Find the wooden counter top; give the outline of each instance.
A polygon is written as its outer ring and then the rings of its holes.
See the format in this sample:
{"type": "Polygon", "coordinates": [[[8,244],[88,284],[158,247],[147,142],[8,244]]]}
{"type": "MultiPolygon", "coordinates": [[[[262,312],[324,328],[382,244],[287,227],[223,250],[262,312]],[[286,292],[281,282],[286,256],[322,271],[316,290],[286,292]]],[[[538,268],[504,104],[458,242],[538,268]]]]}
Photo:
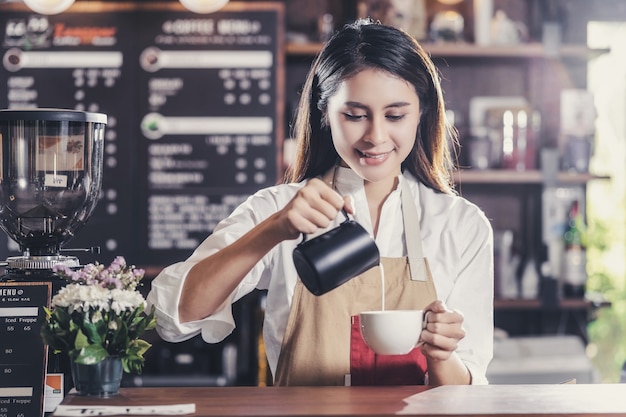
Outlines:
{"type": "Polygon", "coordinates": [[[122,388],[118,396],[106,399],[68,395],[62,404],[71,406],[100,405],[123,406],[140,406],[195,403],[196,409],[194,416],[390,416],[396,415],[433,416],[498,416],[570,416],[583,417],[617,415],[626,416],[626,384],[539,384],[527,385],[447,386],[432,388],[414,386],[392,387],[238,387],[174,388],[122,388]]]}

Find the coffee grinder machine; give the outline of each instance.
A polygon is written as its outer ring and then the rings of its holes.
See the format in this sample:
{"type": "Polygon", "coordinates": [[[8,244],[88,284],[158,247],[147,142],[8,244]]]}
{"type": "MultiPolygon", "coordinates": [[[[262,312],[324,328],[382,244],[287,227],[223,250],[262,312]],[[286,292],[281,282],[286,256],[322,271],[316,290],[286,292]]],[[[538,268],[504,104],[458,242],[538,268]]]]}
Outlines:
{"type": "Polygon", "coordinates": [[[1,167],[0,172],[0,227],[19,245],[21,256],[9,257],[6,261],[6,274],[3,279],[28,280],[55,279],[52,269],[55,264],[64,264],[70,267],[79,266],[77,257],[61,255],[62,248],[86,222],[96,205],[102,184],[104,132],[107,118],[104,114],[62,109],[27,109],[23,110],[0,110],[1,167]]]}
{"type": "MultiPolygon", "coordinates": [[[[54,273],[53,266],[60,264],[77,268],[80,264],[77,257],[63,254],[70,251],[62,248],[87,221],[97,203],[102,183],[104,137],[107,115],[74,110],[36,108],[0,110],[0,227],[18,244],[21,255],[8,257],[0,266],[5,266],[5,274],[0,276],[0,282],[51,282],[53,296],[66,282],[54,273]]],[[[61,354],[48,361],[48,371],[62,371],[69,368],[59,363],[61,354]]],[[[72,381],[68,371],[64,388],[72,381]]]]}

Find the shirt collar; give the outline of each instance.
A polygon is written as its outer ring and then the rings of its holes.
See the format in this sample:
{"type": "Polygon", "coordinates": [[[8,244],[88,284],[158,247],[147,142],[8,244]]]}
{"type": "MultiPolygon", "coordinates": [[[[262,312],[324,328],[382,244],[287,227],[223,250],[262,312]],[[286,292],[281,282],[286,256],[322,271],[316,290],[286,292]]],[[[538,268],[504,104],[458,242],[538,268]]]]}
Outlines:
{"type": "MultiPolygon", "coordinates": [[[[334,182],[334,186],[340,194],[352,194],[363,189],[364,185],[364,180],[350,168],[340,166],[335,170],[334,182]]],[[[391,195],[400,193],[400,181],[404,180],[402,174],[398,174],[398,184],[391,195]]]]}

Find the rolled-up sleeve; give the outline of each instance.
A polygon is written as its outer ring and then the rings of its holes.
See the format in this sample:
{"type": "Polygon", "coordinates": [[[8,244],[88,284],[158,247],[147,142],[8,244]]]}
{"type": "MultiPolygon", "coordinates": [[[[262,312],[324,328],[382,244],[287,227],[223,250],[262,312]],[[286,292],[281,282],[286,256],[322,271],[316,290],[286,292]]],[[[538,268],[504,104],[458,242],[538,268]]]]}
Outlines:
{"type": "Polygon", "coordinates": [[[233,318],[230,298],[225,301],[215,313],[205,319],[181,323],[178,316],[178,303],[187,273],[195,263],[189,262],[181,262],[166,267],[153,282],[151,290],[147,298],[148,306],[154,306],[158,325],[156,330],[160,337],[169,342],[179,342],[189,339],[201,332],[204,340],[209,343],[217,343],[232,333],[235,327],[235,323],[233,318]]]}
{"type": "Polygon", "coordinates": [[[295,192],[291,188],[281,187],[282,193],[277,192],[278,188],[274,187],[260,191],[251,196],[218,224],[213,233],[202,242],[186,260],[164,268],[152,282],[150,291],[147,298],[148,306],[154,306],[157,320],[157,332],[165,341],[178,342],[190,339],[200,333],[207,343],[216,343],[221,341],[232,333],[236,325],[233,317],[232,304],[256,288],[266,289],[269,281],[269,266],[272,262],[273,250],[251,269],[238,286],[214,313],[204,319],[181,323],[178,314],[178,309],[182,291],[188,273],[195,264],[234,242],[274,212],[282,204],[286,204],[278,198],[288,199],[295,192]]]}
{"type": "Polygon", "coordinates": [[[477,209],[471,210],[459,219],[460,221],[455,228],[457,234],[459,262],[455,282],[446,300],[447,305],[462,312],[464,316],[464,327],[466,335],[459,343],[457,352],[472,375],[472,384],[487,384],[486,372],[493,355],[493,235],[491,225],[482,212],[477,209]]]}

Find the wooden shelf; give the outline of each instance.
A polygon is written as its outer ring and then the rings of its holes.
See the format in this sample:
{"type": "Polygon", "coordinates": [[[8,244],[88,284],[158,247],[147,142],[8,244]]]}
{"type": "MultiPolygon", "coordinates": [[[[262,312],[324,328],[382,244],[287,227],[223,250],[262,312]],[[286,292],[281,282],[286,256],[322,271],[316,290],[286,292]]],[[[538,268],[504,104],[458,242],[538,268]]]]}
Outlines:
{"type": "Polygon", "coordinates": [[[432,56],[449,57],[490,58],[553,58],[563,57],[587,59],[608,52],[608,50],[591,49],[583,45],[574,44],[562,45],[558,55],[552,55],[547,52],[541,43],[532,43],[511,45],[478,46],[478,45],[466,43],[460,44],[442,44],[423,44],[424,48],[431,53],[432,56]]]}
{"type": "MultiPolygon", "coordinates": [[[[434,57],[484,58],[556,58],[560,57],[588,59],[608,52],[608,49],[595,49],[589,48],[584,45],[572,44],[562,45],[558,55],[552,55],[547,52],[541,43],[531,43],[515,45],[481,46],[469,43],[422,43],[422,46],[434,57]]],[[[286,48],[287,55],[298,56],[308,56],[317,54],[322,49],[322,44],[313,42],[311,43],[287,43],[286,48]]]]}
{"type": "MultiPolygon", "coordinates": [[[[522,171],[508,170],[473,170],[469,169],[454,172],[453,176],[455,183],[460,184],[540,184],[544,181],[541,170],[522,171]]],[[[591,180],[600,179],[608,179],[611,177],[605,176],[595,175],[587,173],[577,173],[563,172],[558,175],[558,183],[563,184],[584,184],[591,180]]]]}

